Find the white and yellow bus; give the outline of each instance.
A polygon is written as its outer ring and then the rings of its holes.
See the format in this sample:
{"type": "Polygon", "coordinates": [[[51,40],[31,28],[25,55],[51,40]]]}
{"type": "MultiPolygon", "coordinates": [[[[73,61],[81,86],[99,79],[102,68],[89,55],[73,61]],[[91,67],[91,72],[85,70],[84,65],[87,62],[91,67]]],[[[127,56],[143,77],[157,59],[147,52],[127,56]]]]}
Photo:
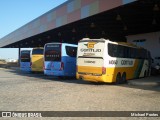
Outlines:
{"type": "Polygon", "coordinates": [[[88,81],[98,82],[115,83],[117,84],[125,82],[126,80],[149,76],[150,72],[150,67],[151,61],[150,52],[145,49],[136,46],[128,43],[122,42],[114,42],[104,39],[93,39],[85,38],[81,40],[80,40],[78,44],[77,59],[77,70],[76,75],[77,79],[82,79],[88,81]]]}
{"type": "Polygon", "coordinates": [[[43,47],[37,47],[32,49],[31,62],[31,69],[32,73],[37,72],[43,72],[44,61],[43,52],[43,47]]]}

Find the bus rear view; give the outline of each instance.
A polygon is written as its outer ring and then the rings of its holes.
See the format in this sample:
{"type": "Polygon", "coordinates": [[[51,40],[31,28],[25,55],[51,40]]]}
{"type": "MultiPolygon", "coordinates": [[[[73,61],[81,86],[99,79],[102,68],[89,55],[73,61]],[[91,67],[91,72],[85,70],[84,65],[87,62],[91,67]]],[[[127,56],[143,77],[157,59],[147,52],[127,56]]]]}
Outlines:
{"type": "Polygon", "coordinates": [[[103,60],[104,54],[103,56],[104,52],[105,42],[104,40],[100,40],[92,39],[93,40],[88,39],[84,39],[80,41],[79,40],[78,46],[77,63],[77,73],[76,75],[77,79],[81,79],[85,80],[92,81],[96,82],[104,80],[103,79],[103,73],[104,75],[106,71],[104,65],[104,58],[103,60]]]}
{"type": "Polygon", "coordinates": [[[75,76],[76,74],[76,56],[77,50],[76,52],[77,46],[75,45],[64,43],[47,43],[44,48],[44,74],[47,75],[51,75],[61,77],[68,77],[75,76]]]}
{"type": "Polygon", "coordinates": [[[43,57],[43,48],[39,47],[40,48],[33,48],[32,53],[31,61],[32,63],[31,68],[32,72],[43,72],[43,66],[44,62],[43,57]]]}
{"type": "Polygon", "coordinates": [[[20,70],[23,71],[30,72],[31,70],[31,63],[30,52],[32,51],[28,50],[22,50],[20,54],[20,70]]]}

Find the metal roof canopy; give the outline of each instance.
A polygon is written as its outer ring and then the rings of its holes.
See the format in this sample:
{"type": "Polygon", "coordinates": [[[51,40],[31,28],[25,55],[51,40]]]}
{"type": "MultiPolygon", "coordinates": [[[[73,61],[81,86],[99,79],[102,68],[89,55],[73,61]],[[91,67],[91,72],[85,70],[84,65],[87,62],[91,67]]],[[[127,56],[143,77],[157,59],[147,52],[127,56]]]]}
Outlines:
{"type": "Polygon", "coordinates": [[[6,48],[23,48],[44,46],[45,43],[52,42],[62,42],[78,44],[76,43],[81,39],[85,37],[94,38],[108,38],[113,41],[126,41],[126,40],[125,36],[144,33],[159,31],[160,31],[160,4],[160,0],[140,0],[115,8],[110,10],[78,21],[68,24],[40,34],[34,36],[17,42],[3,47],[6,48]],[[159,9],[159,10],[154,10],[154,5],[158,5],[159,9]]]}

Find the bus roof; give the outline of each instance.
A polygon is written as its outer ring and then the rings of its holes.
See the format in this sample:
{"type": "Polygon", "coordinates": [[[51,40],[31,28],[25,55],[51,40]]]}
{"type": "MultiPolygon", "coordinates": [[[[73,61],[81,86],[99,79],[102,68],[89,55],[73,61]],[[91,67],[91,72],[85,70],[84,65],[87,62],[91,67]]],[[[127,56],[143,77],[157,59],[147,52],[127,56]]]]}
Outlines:
{"type": "Polygon", "coordinates": [[[42,47],[34,47],[36,48],[32,48],[35,49],[45,49],[42,47]]]}
{"type": "Polygon", "coordinates": [[[90,41],[95,40],[105,40],[103,41],[108,40],[111,41],[108,39],[101,38],[99,39],[92,39],[88,38],[84,38],[79,41],[81,41],[92,40],[90,41]]]}
{"type": "Polygon", "coordinates": [[[84,38],[78,42],[83,42],[87,41],[85,42],[92,41],[108,41],[110,43],[116,44],[120,45],[125,46],[133,47],[142,49],[142,47],[137,46],[131,43],[123,42],[119,42],[111,41],[108,39],[101,38],[99,39],[93,39],[87,38],[84,38]]]}
{"type": "MultiPolygon", "coordinates": [[[[139,46],[133,45],[135,44],[124,42],[117,42],[118,44],[123,45],[134,47],[138,47],[139,46]]],[[[140,48],[141,47],[139,47],[139,48],[140,48]]]]}
{"type": "Polygon", "coordinates": [[[31,50],[21,50],[21,52],[31,52],[31,50]]]}
{"type": "Polygon", "coordinates": [[[52,43],[47,43],[44,45],[51,44],[60,44],[73,45],[77,45],[75,44],[66,43],[56,42],[50,42],[52,43]]]}

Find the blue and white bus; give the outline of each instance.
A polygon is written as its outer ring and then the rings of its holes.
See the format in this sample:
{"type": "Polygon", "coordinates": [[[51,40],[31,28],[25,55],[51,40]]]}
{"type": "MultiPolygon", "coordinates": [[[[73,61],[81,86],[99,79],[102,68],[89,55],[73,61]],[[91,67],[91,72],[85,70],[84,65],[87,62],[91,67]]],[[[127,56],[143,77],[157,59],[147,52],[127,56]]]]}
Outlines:
{"type": "Polygon", "coordinates": [[[29,50],[22,50],[20,54],[20,70],[23,71],[27,72],[31,72],[31,58],[30,54],[31,56],[31,51],[29,50]]]}
{"type": "Polygon", "coordinates": [[[77,45],[64,43],[46,43],[44,47],[44,74],[47,75],[51,75],[59,77],[75,77],[76,75],[76,59],[77,49],[77,45]]]}

